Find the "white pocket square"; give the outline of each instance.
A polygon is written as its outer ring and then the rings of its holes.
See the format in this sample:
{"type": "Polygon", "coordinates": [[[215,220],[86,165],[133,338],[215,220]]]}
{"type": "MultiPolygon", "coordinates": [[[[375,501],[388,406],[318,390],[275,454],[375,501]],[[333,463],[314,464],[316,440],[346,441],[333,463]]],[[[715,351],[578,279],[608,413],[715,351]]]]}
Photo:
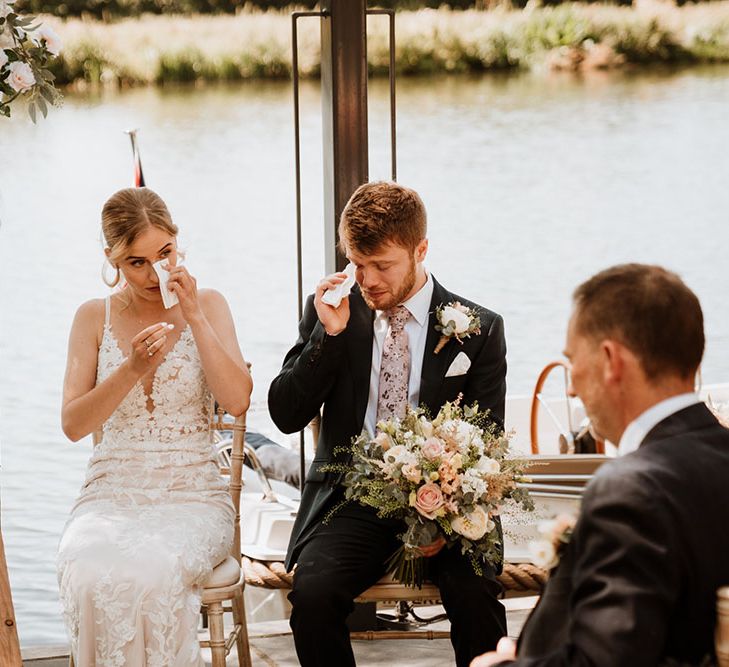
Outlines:
{"type": "Polygon", "coordinates": [[[459,352],[451,364],[446,373],[445,377],[453,377],[466,374],[471,365],[471,361],[467,355],[463,352],[459,352]]]}

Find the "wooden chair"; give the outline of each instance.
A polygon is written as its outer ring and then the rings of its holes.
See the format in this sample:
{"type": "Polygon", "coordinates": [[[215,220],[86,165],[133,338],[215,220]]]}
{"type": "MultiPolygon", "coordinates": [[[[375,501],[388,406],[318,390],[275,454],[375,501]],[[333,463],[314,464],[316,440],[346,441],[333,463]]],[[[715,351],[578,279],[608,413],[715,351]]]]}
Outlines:
{"type": "MultiPolygon", "coordinates": [[[[412,605],[418,603],[440,604],[440,592],[437,586],[429,581],[424,582],[422,588],[414,588],[405,586],[394,580],[391,575],[386,575],[354,600],[358,603],[379,602],[395,603],[396,607],[396,620],[402,623],[407,623],[407,617],[412,614],[412,605]]],[[[450,637],[450,631],[416,630],[370,630],[366,631],[354,631],[350,633],[352,639],[368,640],[383,639],[438,639],[450,637]]]]}
{"type": "MultiPolygon", "coordinates": [[[[239,667],[252,667],[246,621],[243,593],[245,580],[241,565],[240,534],[240,499],[242,487],[242,470],[244,458],[244,446],[246,426],[245,416],[239,417],[232,423],[223,420],[225,412],[221,409],[216,409],[210,425],[211,438],[216,431],[233,431],[231,450],[221,457],[221,472],[229,478],[229,489],[236,513],[233,544],[231,554],[226,559],[216,566],[203,587],[202,601],[205,626],[209,628],[209,639],[201,642],[201,646],[211,648],[212,667],[225,667],[227,657],[233,645],[237,645],[238,661],[239,667]],[[232,613],[233,626],[229,636],[225,638],[224,617],[225,612],[232,613]],[[230,602],[230,606],[224,606],[225,602],[230,602]]],[[[74,667],[73,654],[69,660],[69,667],[74,667]]],[[[94,445],[101,439],[94,433],[94,445]]]]}
{"type": "Polygon", "coordinates": [[[715,634],[715,644],[718,667],[729,667],[729,587],[721,587],[717,593],[717,618],[715,634]]]}
{"type": "Polygon", "coordinates": [[[237,645],[238,661],[239,667],[252,667],[246,622],[243,592],[245,580],[241,566],[240,501],[242,486],[242,470],[244,458],[244,444],[246,427],[245,416],[237,417],[233,423],[223,421],[224,411],[217,409],[210,427],[212,431],[233,431],[232,445],[229,457],[229,465],[221,467],[221,472],[229,476],[229,489],[236,512],[234,537],[231,555],[216,567],[204,585],[202,599],[203,608],[208,620],[210,640],[200,642],[202,647],[210,647],[212,655],[212,667],[225,667],[226,657],[235,643],[237,645]],[[224,628],[224,615],[227,611],[232,613],[233,626],[226,640],[224,628]],[[224,606],[224,602],[230,602],[230,606],[224,606]]]}
{"type": "Polygon", "coordinates": [[[4,667],[21,667],[21,657],[15,620],[9,579],[7,569],[2,535],[0,531],[0,624],[0,664],[4,667]]]}

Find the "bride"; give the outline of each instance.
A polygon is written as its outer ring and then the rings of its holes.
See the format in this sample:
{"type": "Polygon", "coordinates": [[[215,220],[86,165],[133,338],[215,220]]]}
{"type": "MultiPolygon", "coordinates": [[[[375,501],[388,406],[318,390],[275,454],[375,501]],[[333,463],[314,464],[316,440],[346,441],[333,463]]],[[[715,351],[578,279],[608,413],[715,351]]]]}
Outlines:
{"type": "Polygon", "coordinates": [[[60,541],[57,565],[63,613],[77,667],[202,667],[197,635],[202,584],[213,568],[231,551],[234,512],[226,486],[218,470],[207,432],[213,396],[226,411],[238,417],[248,409],[252,382],[238,345],[232,318],[225,298],[215,290],[198,290],[195,279],[177,261],[176,228],[162,199],[146,187],[118,191],[103,205],[102,222],[106,257],[116,273],[109,286],[125,285],[110,297],[90,301],[79,307],[71,330],[63,395],[62,420],[64,432],[73,442],[101,429],[103,437],[92,453],[84,483],[60,541]],[[169,272],[168,288],[180,301],[166,311],[153,264],[161,260],[169,272]]]}

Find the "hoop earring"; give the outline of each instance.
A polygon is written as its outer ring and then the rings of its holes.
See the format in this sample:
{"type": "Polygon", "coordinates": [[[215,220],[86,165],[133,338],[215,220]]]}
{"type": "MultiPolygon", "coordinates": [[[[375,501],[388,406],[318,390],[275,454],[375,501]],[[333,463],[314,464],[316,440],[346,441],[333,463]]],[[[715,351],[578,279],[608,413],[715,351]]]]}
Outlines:
{"type": "Polygon", "coordinates": [[[101,275],[103,281],[108,287],[113,288],[119,283],[120,279],[120,270],[118,266],[113,266],[107,258],[102,265],[101,275]],[[106,273],[107,265],[115,269],[116,273],[112,281],[108,279],[106,273]]]}

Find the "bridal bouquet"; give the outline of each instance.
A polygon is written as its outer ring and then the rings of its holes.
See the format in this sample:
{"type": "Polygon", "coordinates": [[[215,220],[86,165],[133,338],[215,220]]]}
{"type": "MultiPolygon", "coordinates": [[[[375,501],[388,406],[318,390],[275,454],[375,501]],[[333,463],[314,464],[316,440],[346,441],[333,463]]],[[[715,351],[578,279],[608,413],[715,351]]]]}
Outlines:
{"type": "Polygon", "coordinates": [[[381,518],[401,518],[406,528],[401,536],[402,545],[388,562],[388,569],[398,581],[410,586],[421,586],[424,576],[424,563],[419,547],[433,543],[440,536],[444,537],[448,548],[458,548],[469,557],[476,572],[481,574],[483,561],[495,564],[501,559],[502,549],[501,537],[493,518],[505,502],[519,503],[526,512],[534,508],[526,490],[516,485],[522,480],[525,462],[510,456],[508,437],[488,423],[487,412],[479,412],[477,404],[462,408],[457,401],[444,405],[434,419],[428,419],[423,409],[409,409],[403,420],[393,419],[377,423],[377,436],[371,439],[366,433],[356,438],[351,445],[352,461],[350,465],[332,464],[327,469],[344,473],[345,502],[354,501],[375,508],[381,518]]]}
{"type": "Polygon", "coordinates": [[[0,114],[9,117],[11,112],[10,104],[21,96],[27,100],[29,114],[34,123],[38,110],[45,118],[49,104],[56,105],[60,99],[60,95],[53,85],[54,76],[47,68],[52,58],[58,55],[61,47],[60,38],[49,26],[37,23],[34,16],[20,16],[13,6],[15,0],[0,0],[0,114]]]}

